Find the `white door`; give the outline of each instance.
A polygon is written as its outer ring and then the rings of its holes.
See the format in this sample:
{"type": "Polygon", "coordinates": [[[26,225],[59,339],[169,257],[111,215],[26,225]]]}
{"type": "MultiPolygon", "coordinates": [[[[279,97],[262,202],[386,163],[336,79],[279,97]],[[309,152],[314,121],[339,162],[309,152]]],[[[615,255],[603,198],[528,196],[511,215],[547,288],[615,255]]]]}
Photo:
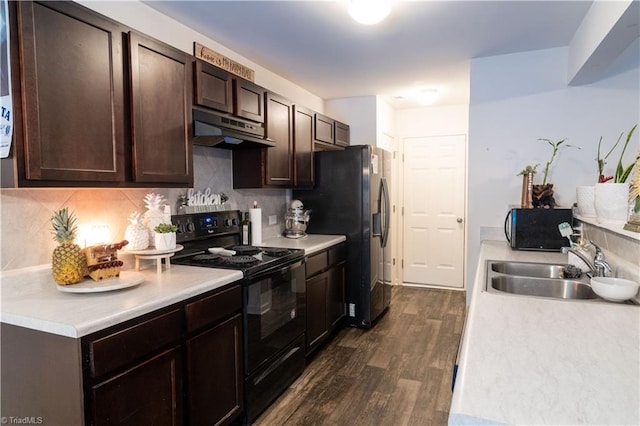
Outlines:
{"type": "Polygon", "coordinates": [[[416,138],[407,138],[403,140],[404,156],[403,177],[404,189],[403,193],[404,205],[403,230],[403,282],[408,284],[429,285],[462,288],[464,283],[464,235],[465,165],[465,135],[451,135],[416,138]]]}

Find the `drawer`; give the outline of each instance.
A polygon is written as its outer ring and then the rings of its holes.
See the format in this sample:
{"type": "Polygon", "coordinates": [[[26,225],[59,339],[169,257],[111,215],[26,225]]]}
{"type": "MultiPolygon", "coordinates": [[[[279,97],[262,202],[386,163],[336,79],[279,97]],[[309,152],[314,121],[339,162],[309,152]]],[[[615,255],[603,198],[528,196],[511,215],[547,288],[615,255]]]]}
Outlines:
{"type": "Polygon", "coordinates": [[[98,377],[149,354],[162,347],[180,341],[182,326],[182,312],[179,308],[120,331],[93,341],[89,342],[89,350],[91,373],[93,377],[98,377]]]}
{"type": "Polygon", "coordinates": [[[214,324],[233,313],[242,309],[242,294],[240,285],[237,285],[233,287],[209,296],[195,302],[188,304],[185,308],[186,312],[187,330],[190,333],[205,326],[214,324]]]}
{"type": "Polygon", "coordinates": [[[328,259],[329,265],[335,265],[345,260],[346,260],[346,244],[340,244],[340,245],[332,247],[328,250],[328,259]]]}
{"type": "Polygon", "coordinates": [[[313,255],[307,258],[306,267],[306,276],[310,277],[316,274],[329,266],[328,257],[328,251],[324,251],[313,255]]]}

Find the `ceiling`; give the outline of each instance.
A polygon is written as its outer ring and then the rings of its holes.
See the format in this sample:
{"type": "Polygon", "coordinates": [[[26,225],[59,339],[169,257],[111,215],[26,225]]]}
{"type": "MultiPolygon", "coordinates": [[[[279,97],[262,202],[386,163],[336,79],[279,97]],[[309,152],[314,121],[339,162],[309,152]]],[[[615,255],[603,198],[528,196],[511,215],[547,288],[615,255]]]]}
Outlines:
{"type": "Polygon", "coordinates": [[[374,26],[360,25],[348,16],[346,1],[145,1],[148,5],[216,41],[256,63],[297,84],[323,99],[373,95],[381,95],[397,108],[417,106],[415,102],[402,98],[407,91],[419,87],[437,88],[441,95],[435,105],[469,104],[469,75],[470,59],[474,58],[556,47],[567,46],[593,1],[524,1],[520,0],[490,1],[424,1],[397,1],[386,20],[374,26]]]}

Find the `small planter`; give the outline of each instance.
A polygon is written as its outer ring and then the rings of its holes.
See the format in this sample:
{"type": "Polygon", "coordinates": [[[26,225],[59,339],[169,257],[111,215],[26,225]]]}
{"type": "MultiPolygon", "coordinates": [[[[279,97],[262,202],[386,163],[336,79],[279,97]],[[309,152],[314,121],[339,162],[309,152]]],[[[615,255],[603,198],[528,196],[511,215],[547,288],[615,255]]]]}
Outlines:
{"type": "Polygon", "coordinates": [[[155,250],[171,250],[176,248],[176,232],[163,233],[159,233],[155,232],[154,234],[155,250]]]}
{"type": "Polygon", "coordinates": [[[628,200],[629,192],[629,187],[628,183],[598,183],[595,187],[595,206],[597,221],[598,223],[608,225],[623,225],[627,223],[629,211],[629,204],[628,200]]]}
{"type": "Polygon", "coordinates": [[[596,218],[595,201],[595,186],[578,186],[576,190],[576,196],[578,211],[580,215],[586,218],[596,218]]]}
{"type": "Polygon", "coordinates": [[[553,184],[548,184],[542,185],[536,184],[538,185],[533,185],[532,203],[534,208],[554,208],[556,204],[554,196],[553,184]]]}

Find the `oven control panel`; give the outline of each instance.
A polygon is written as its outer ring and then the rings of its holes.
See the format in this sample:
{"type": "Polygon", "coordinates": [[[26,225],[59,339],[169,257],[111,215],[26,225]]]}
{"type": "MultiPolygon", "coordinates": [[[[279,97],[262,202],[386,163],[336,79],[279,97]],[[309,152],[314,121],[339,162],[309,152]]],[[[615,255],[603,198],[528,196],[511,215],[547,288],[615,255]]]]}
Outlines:
{"type": "Polygon", "coordinates": [[[236,209],[231,211],[224,211],[197,213],[178,215],[173,215],[171,219],[173,224],[177,226],[176,241],[181,242],[192,240],[214,235],[235,234],[240,232],[241,213],[236,209]]]}

